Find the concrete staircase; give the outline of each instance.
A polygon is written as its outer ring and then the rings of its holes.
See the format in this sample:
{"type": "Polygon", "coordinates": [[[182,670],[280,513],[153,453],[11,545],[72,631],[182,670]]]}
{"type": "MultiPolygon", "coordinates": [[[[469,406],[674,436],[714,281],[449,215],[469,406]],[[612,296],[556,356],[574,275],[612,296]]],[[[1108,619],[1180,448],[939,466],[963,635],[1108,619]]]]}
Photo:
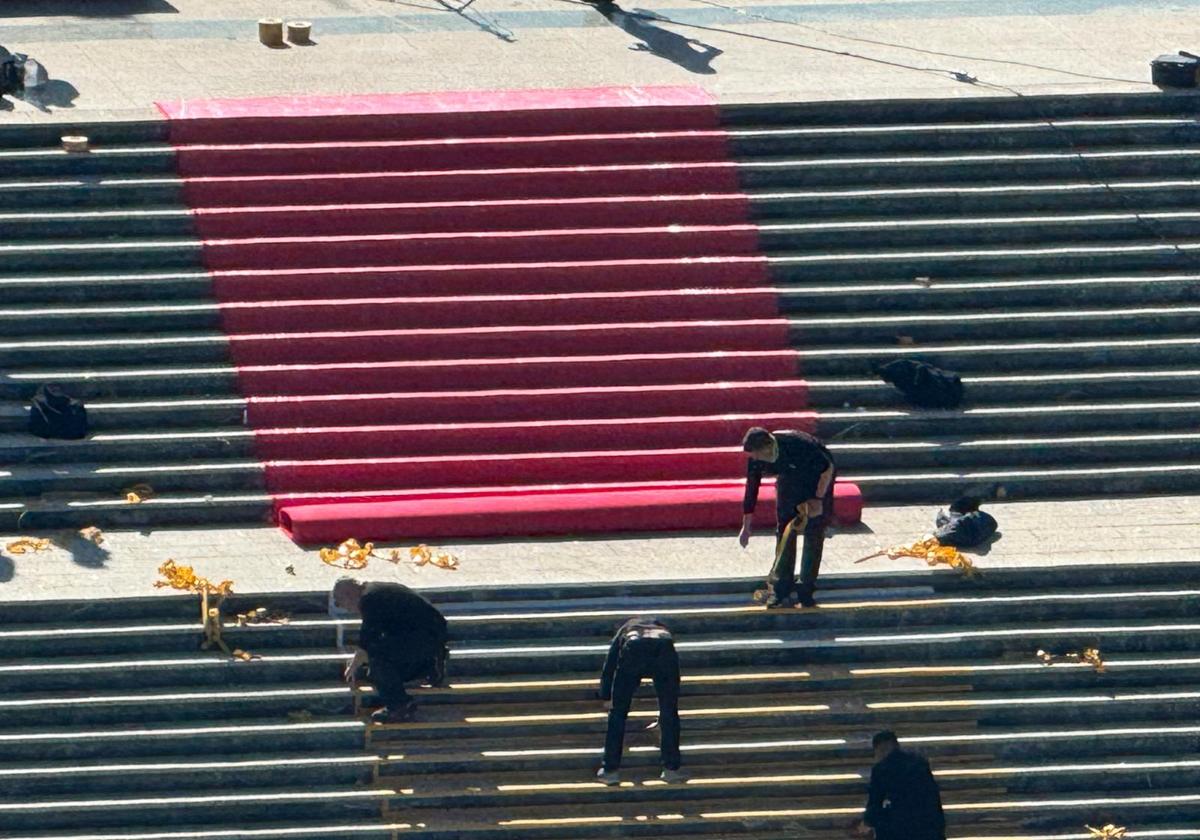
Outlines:
{"type": "MultiPolygon", "coordinates": [[[[1014,498],[1195,491],[1200,485],[1200,365],[1195,354],[1200,344],[1200,133],[1195,96],[1149,95],[728,107],[723,112],[737,172],[770,265],[770,285],[756,292],[775,297],[789,322],[796,374],[777,386],[801,388],[795,411],[815,410],[819,433],[833,439],[843,476],[860,484],[869,501],[943,501],[958,490],[1014,498]],[[963,373],[970,402],[959,412],[916,411],[869,373],[875,364],[899,357],[918,357],[963,373]]],[[[33,527],[263,521],[272,513],[225,333],[163,124],[79,126],[96,144],[90,155],[69,155],[52,147],[62,128],[5,128],[0,140],[0,525],[33,527]],[[41,381],[61,382],[88,402],[95,432],[87,441],[46,443],[24,435],[25,401],[41,381]],[[123,490],[143,482],[158,494],[142,505],[125,504],[123,490]]],[[[666,191],[705,212],[743,198],[698,187],[707,162],[676,159],[670,137],[661,139],[661,160],[643,161],[645,194],[607,195],[604,169],[532,167],[518,178],[485,169],[422,180],[428,199],[445,191],[450,207],[397,209],[415,186],[377,177],[378,220],[366,206],[355,224],[364,232],[384,231],[398,212],[437,232],[471,234],[478,209],[452,200],[472,178],[512,178],[515,230],[562,232],[608,220],[615,246],[637,248],[646,226],[663,225],[660,196],[666,191]]],[[[678,218],[681,240],[702,242],[738,232],[708,229],[678,218]]],[[[619,158],[630,136],[616,133],[606,141],[619,158]]],[[[254,172],[273,172],[269,150],[254,160],[254,172]]],[[[695,437],[693,446],[721,449],[732,442],[695,437]]],[[[736,398],[707,411],[738,414],[736,398]]],[[[555,154],[570,156],[570,139],[557,143],[555,154]]],[[[407,307],[433,306],[426,297],[402,302],[407,307]]],[[[535,405],[536,388],[518,396],[535,405]]],[[[312,313],[315,325],[334,313],[312,313]]]]}
{"type": "Polygon", "coordinates": [[[948,572],[829,578],[819,611],[767,611],[746,605],[753,580],[434,591],[430,595],[450,617],[452,657],[447,687],[419,690],[420,721],[393,727],[365,726],[339,676],[345,657],[335,646],[337,623],[323,614],[324,595],[233,596],[224,607],[226,641],[255,655],[250,662],[199,650],[200,628],[195,596],[6,605],[0,624],[0,835],[11,840],[201,840],[205,838],[534,838],[645,837],[837,838],[863,805],[871,733],[888,726],[930,757],[942,788],[951,838],[1087,838],[1083,825],[1126,825],[1132,838],[1192,839],[1200,822],[1200,594],[1193,564],[992,571],[976,582],[948,572]],[[675,630],[684,670],[683,749],[690,782],[672,787],[657,782],[657,747],[643,728],[655,715],[649,685],[634,705],[622,786],[610,790],[592,781],[603,738],[604,713],[592,696],[610,633],[625,617],[646,611],[663,616],[675,630]],[[1042,665],[1034,655],[1040,647],[1061,653],[1090,646],[1102,650],[1104,671],[1085,664],[1042,665]],[[260,605],[291,611],[289,624],[236,627],[232,615],[260,605]]]}

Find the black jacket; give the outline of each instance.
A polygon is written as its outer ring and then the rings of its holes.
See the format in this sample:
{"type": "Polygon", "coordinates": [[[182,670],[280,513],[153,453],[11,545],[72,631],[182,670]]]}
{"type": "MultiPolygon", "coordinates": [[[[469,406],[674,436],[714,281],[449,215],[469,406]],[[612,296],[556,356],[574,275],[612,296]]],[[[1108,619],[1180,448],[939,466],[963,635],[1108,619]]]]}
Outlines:
{"type": "MultiPolygon", "coordinates": [[[[805,432],[784,430],[772,433],[778,443],[779,454],[775,461],[767,462],[749,458],[747,468],[747,480],[742,512],[748,514],[753,512],[757,501],[762,475],[777,475],[776,484],[777,508],[791,508],[814,497],[821,475],[834,464],[833,456],[820,440],[805,432]]],[[[831,493],[833,485],[832,480],[828,488],[831,493]]]]}
{"type": "Polygon", "coordinates": [[[945,840],[945,824],[939,790],[927,760],[920,755],[897,748],[872,768],[867,806],[863,821],[876,830],[876,840],[945,840]]]}
{"type": "Polygon", "coordinates": [[[380,656],[398,660],[421,659],[438,654],[447,637],[447,622],[443,615],[427,600],[409,587],[396,583],[368,583],[364,589],[360,606],[362,621],[358,645],[371,656],[380,656]]]}
{"type": "Polygon", "coordinates": [[[599,699],[606,700],[612,699],[612,686],[621,652],[626,644],[634,638],[648,637],[671,640],[671,635],[665,624],[661,620],[651,617],[636,617],[629,620],[618,629],[611,642],[602,673],[599,691],[599,699]]]}
{"type": "Polygon", "coordinates": [[[995,519],[989,514],[980,510],[965,512],[939,511],[935,521],[937,528],[935,536],[941,544],[963,548],[978,546],[990,539],[997,529],[998,525],[995,519]]]}

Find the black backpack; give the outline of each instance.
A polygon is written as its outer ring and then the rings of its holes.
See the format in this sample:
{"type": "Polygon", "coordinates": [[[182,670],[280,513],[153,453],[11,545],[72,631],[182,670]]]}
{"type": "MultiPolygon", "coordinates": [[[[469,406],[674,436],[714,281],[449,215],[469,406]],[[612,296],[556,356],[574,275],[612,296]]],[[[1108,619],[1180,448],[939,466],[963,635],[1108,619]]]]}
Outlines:
{"type": "Polygon", "coordinates": [[[879,368],[877,372],[883,380],[893,385],[905,395],[911,403],[920,407],[949,409],[955,408],[962,402],[964,390],[961,378],[955,373],[943,370],[927,363],[913,360],[896,360],[879,368]]]}
{"type": "Polygon", "coordinates": [[[81,439],[87,436],[87,410],[82,402],[69,396],[60,386],[45,384],[38,387],[32,401],[29,423],[29,431],[38,437],[50,439],[81,439]]]}
{"type": "Polygon", "coordinates": [[[9,94],[18,94],[24,90],[24,74],[19,56],[10,55],[0,55],[0,95],[9,94]]]}

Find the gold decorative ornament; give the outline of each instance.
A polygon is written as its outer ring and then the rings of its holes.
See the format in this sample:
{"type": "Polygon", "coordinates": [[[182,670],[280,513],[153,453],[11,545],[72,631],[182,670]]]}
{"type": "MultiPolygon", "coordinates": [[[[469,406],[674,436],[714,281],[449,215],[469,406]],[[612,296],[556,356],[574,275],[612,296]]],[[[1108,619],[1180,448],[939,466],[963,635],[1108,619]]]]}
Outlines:
{"type": "Polygon", "coordinates": [[[370,542],[361,545],[356,539],[351,538],[344,541],[335,548],[320,548],[319,553],[320,558],[325,564],[348,570],[360,570],[366,568],[370,558],[374,553],[374,544],[370,542]]]}
{"type": "Polygon", "coordinates": [[[968,578],[980,577],[982,573],[965,554],[964,556],[956,547],[943,545],[934,537],[930,536],[906,546],[896,546],[878,551],[855,561],[855,564],[883,556],[893,560],[902,557],[909,557],[923,560],[930,566],[944,565],[960,571],[968,578]]]}
{"type": "Polygon", "coordinates": [[[164,588],[168,587],[178,590],[206,595],[210,594],[224,596],[232,593],[233,582],[229,580],[223,580],[217,585],[205,578],[197,576],[192,567],[177,565],[173,559],[169,559],[158,568],[158,572],[166,580],[154,581],[155,588],[164,588]]]}
{"type": "Polygon", "coordinates": [[[16,555],[20,555],[28,553],[39,553],[49,550],[51,546],[51,540],[44,538],[39,538],[23,537],[9,543],[5,546],[5,550],[10,553],[16,555]]]}

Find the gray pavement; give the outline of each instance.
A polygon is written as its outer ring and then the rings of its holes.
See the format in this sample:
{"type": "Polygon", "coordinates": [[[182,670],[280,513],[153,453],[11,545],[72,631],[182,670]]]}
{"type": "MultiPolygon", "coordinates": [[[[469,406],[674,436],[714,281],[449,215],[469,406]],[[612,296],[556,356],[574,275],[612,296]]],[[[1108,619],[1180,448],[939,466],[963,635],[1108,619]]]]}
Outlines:
{"type": "MultiPolygon", "coordinates": [[[[35,554],[0,553],[0,601],[142,596],[170,592],[152,587],[158,565],[170,558],[213,580],[232,579],[235,592],[311,591],[329,587],[344,572],[322,564],[315,550],[301,550],[274,528],[108,532],[101,552],[75,539],[76,553],[59,547],[35,554]]],[[[748,550],[742,550],[731,534],[634,535],[622,538],[477,541],[439,546],[461,558],[457,572],[384,560],[390,545],[378,547],[379,555],[360,576],[371,579],[397,580],[418,588],[608,581],[676,580],[765,576],[773,548],[772,534],[755,535],[748,550]]],[[[983,551],[968,552],[978,569],[1119,563],[1194,562],[1200,576],[1200,497],[1153,498],[991,504],[986,507],[1000,522],[1001,536],[983,551]]],[[[853,561],[881,547],[910,543],[932,530],[933,507],[868,507],[861,526],[835,533],[827,544],[823,574],[866,573],[884,576],[895,571],[926,568],[921,560],[880,558],[857,566],[853,561]]],[[[14,538],[0,536],[0,549],[14,538]]],[[[67,535],[45,534],[62,542],[67,535]]]]}
{"type": "Polygon", "coordinates": [[[731,0],[622,0],[605,11],[577,0],[393,0],[298,0],[247,3],[242,0],[94,0],[77,3],[6,0],[0,4],[0,44],[42,59],[58,82],[43,102],[0,111],[0,123],[152,117],[156,101],[219,97],[668,84],[700,84],[723,102],[912,98],[1113,91],[1150,91],[1148,61],[1157,54],[1200,45],[1199,0],[878,0],[874,2],[731,0]],[[272,50],[257,43],[256,19],[270,14],[313,21],[315,45],[272,50]]]}

